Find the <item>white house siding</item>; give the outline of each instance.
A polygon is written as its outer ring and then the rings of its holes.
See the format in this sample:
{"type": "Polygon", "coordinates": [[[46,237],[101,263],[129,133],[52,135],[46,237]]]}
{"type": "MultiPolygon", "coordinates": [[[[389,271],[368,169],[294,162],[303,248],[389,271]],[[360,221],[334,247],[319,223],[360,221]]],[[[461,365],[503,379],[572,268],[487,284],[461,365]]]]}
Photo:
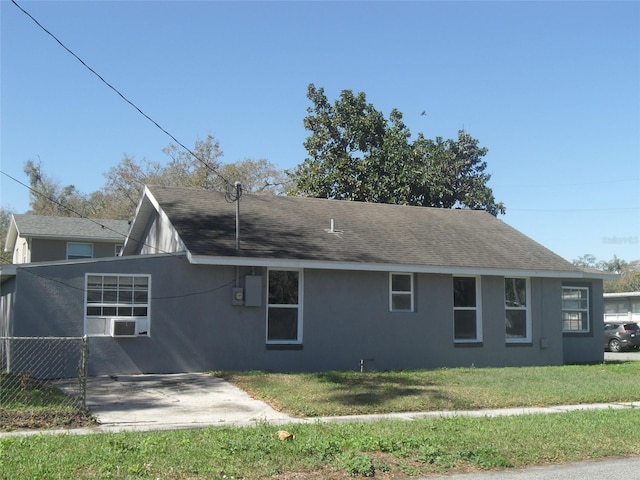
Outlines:
{"type": "Polygon", "coordinates": [[[640,292],[628,292],[626,293],[614,293],[604,294],[604,321],[634,322],[640,324],[640,292]]]}

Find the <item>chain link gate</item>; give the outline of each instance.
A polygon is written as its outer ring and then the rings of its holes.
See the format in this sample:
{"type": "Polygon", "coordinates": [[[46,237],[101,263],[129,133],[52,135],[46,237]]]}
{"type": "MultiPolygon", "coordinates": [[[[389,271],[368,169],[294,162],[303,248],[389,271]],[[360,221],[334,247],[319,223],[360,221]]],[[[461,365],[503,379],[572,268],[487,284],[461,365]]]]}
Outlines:
{"type": "Polygon", "coordinates": [[[27,408],[75,408],[86,411],[86,391],[88,368],[88,338],[84,337],[0,337],[0,409],[27,408]]]}

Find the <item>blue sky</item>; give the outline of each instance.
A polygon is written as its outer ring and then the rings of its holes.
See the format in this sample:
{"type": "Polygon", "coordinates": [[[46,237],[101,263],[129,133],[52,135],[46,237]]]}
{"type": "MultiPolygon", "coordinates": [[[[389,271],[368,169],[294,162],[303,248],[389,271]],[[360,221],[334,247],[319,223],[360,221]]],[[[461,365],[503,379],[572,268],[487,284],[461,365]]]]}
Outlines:
{"type": "MultiPolygon", "coordinates": [[[[506,204],[507,212],[501,219],[567,259],[591,253],[599,259],[640,259],[640,2],[394,2],[16,1],[102,76],[186,146],[211,134],[220,142],[225,162],[265,158],[282,169],[292,169],[307,157],[302,144],[307,135],[302,123],[308,106],[307,85],[314,82],[333,102],[343,88],[366,93],[368,101],[387,116],[392,108],[399,108],[414,136],[456,138],[458,129],[465,129],[489,150],[486,160],[495,197],[506,204]]],[[[26,182],[22,167],[27,160],[41,160],[46,173],[64,185],[71,184],[87,194],[104,186],[104,174],[126,154],[166,162],[161,150],[172,140],[117,96],[8,0],[1,1],[1,171],[26,182]]],[[[2,206],[20,213],[28,210],[28,190],[3,175],[0,180],[2,206]]]]}

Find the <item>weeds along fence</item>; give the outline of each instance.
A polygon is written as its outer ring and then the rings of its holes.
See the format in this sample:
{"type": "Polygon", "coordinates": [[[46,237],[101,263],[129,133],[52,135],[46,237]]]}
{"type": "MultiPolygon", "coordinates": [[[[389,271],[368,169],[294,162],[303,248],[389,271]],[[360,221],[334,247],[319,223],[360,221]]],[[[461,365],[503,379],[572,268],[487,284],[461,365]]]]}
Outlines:
{"type": "Polygon", "coordinates": [[[0,409],[27,408],[65,407],[86,409],[86,388],[89,350],[87,337],[0,337],[0,409]]]}

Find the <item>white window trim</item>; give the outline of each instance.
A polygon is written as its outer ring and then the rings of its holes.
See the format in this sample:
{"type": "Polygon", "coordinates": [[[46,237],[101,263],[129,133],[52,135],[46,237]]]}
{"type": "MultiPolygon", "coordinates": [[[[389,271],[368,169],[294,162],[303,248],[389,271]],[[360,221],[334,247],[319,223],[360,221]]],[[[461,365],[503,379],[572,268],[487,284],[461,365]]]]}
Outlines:
{"type": "Polygon", "coordinates": [[[84,290],[84,308],[83,312],[84,322],[84,333],[89,336],[110,336],[108,332],[109,326],[107,324],[111,319],[126,320],[140,320],[144,326],[145,333],[136,334],[135,336],[151,336],[151,304],[152,278],[151,274],[108,273],[93,273],[85,273],[84,290]],[[87,309],[89,304],[87,298],[88,276],[115,277],[134,277],[138,278],[143,277],[147,278],[148,283],[147,290],[147,316],[126,316],[112,315],[108,316],[102,315],[87,315],[87,309]],[[87,333],[88,323],[92,321],[100,320],[104,320],[104,333],[87,333]]]}
{"type": "Polygon", "coordinates": [[[476,339],[455,339],[455,313],[454,315],[452,325],[452,334],[454,343],[478,343],[483,341],[482,319],[481,282],[481,276],[465,275],[454,275],[452,278],[452,288],[454,278],[474,278],[476,281],[475,285],[476,287],[476,307],[453,307],[453,312],[458,311],[476,311],[476,339]]]}
{"type": "Polygon", "coordinates": [[[265,322],[265,338],[266,344],[273,345],[295,345],[302,344],[303,336],[303,294],[304,290],[303,285],[304,270],[296,268],[267,268],[267,275],[266,302],[266,306],[267,304],[265,322]],[[288,304],[284,305],[278,304],[273,304],[269,303],[269,273],[272,271],[293,271],[298,272],[298,305],[288,304]],[[287,308],[297,308],[298,312],[297,320],[298,324],[297,333],[297,338],[294,340],[269,340],[268,336],[269,318],[269,311],[270,307],[287,308]]]}
{"type": "Polygon", "coordinates": [[[79,257],[76,259],[94,258],[94,244],[89,242],[67,242],[66,247],[66,259],[70,261],[69,254],[69,247],[72,245],[87,245],[91,246],[91,256],[87,257],[79,257]]]}
{"type": "Polygon", "coordinates": [[[389,272],[389,311],[394,313],[401,312],[409,313],[414,312],[414,276],[412,273],[396,272],[389,272]],[[393,277],[397,275],[398,276],[410,276],[410,291],[393,291],[393,277]],[[393,309],[393,299],[394,295],[408,295],[410,298],[410,309],[393,309]]]}
{"type": "MultiPolygon", "coordinates": [[[[586,291],[586,295],[587,303],[586,309],[565,309],[563,304],[561,306],[562,316],[564,316],[564,312],[586,312],[587,325],[587,329],[573,330],[564,330],[564,319],[562,318],[561,320],[563,324],[562,329],[563,333],[577,333],[579,334],[590,333],[592,328],[591,323],[591,319],[590,310],[591,304],[589,288],[590,287],[582,286],[562,285],[562,294],[566,290],[582,290],[586,291]]],[[[562,303],[562,296],[561,301],[562,303]]]]}
{"type": "Polygon", "coordinates": [[[517,277],[504,277],[506,281],[507,278],[524,279],[526,282],[525,292],[526,298],[526,307],[508,307],[506,304],[506,287],[504,292],[505,296],[504,302],[505,312],[508,310],[521,311],[525,311],[526,317],[526,330],[527,334],[526,337],[507,337],[505,332],[505,339],[506,343],[532,343],[532,334],[531,329],[532,329],[531,306],[531,285],[530,278],[526,277],[517,277]]]}

